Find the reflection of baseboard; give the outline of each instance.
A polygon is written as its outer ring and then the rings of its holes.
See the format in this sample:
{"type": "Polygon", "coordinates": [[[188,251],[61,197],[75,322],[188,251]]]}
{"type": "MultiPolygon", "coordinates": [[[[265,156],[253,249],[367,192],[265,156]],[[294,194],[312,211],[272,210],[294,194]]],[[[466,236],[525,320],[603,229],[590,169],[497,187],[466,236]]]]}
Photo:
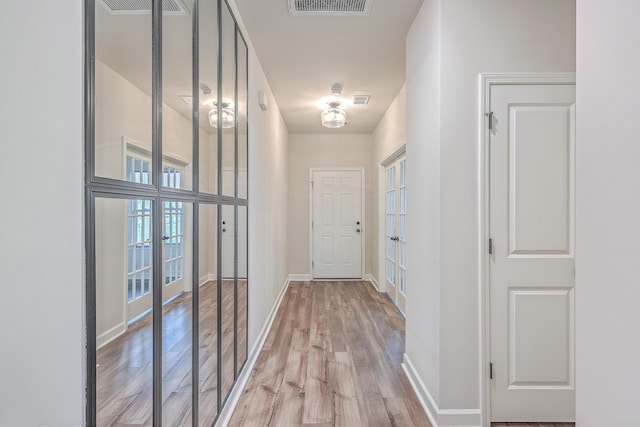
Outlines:
{"type": "Polygon", "coordinates": [[[292,282],[295,281],[309,281],[311,280],[311,276],[308,274],[289,274],[288,279],[288,281],[292,282]]]}
{"type": "Polygon", "coordinates": [[[382,292],[376,279],[371,273],[365,275],[365,280],[371,282],[375,288],[378,292],[382,292]]]}
{"type": "Polygon", "coordinates": [[[223,407],[221,411],[216,425],[227,426],[239,401],[243,391],[249,379],[254,366],[270,331],[277,312],[291,280],[287,279],[285,283],[282,287],[270,312],[260,333],[254,345],[249,354],[245,365],[238,377],[235,384],[228,397],[227,403],[223,407]]]}
{"type": "Polygon", "coordinates": [[[99,349],[119,336],[126,332],[127,328],[125,323],[123,322],[113,327],[99,335],[96,339],[96,343],[97,349],[99,349]]]}
{"type": "Polygon", "coordinates": [[[213,281],[217,279],[215,275],[213,274],[206,274],[208,275],[201,276],[199,280],[199,286],[201,286],[210,281],[213,281]]]}

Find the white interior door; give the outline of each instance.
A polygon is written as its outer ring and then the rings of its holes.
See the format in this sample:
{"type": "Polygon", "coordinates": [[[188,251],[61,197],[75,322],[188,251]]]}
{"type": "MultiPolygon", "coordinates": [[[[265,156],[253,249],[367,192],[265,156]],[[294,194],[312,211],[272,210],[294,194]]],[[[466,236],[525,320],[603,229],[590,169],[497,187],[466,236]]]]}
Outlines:
{"type": "Polygon", "coordinates": [[[493,115],[490,133],[490,234],[492,247],[489,264],[490,278],[490,328],[492,374],[491,387],[491,416],[493,421],[570,422],[575,420],[574,358],[574,207],[575,85],[493,85],[490,94],[490,102],[493,115]]]}
{"type": "Polygon", "coordinates": [[[406,157],[403,156],[386,167],[385,211],[385,229],[386,291],[390,297],[403,312],[406,310],[406,157]]]}
{"type": "Polygon", "coordinates": [[[362,278],[362,242],[364,231],[364,223],[362,214],[363,174],[362,170],[313,170],[312,175],[312,272],[313,278],[362,278]]]}

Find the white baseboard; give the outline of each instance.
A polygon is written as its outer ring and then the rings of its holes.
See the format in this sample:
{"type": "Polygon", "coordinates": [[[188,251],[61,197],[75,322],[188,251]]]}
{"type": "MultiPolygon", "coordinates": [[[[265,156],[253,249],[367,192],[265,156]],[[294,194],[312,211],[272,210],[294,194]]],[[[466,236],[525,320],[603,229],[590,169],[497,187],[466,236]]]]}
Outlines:
{"type": "Polygon", "coordinates": [[[370,274],[366,274],[364,279],[367,281],[371,282],[375,288],[378,292],[382,292],[382,290],[380,288],[379,284],[376,279],[373,275],[369,273],[370,274]]]}
{"type": "Polygon", "coordinates": [[[480,409],[440,409],[429,392],[426,386],[418,374],[406,353],[405,352],[404,357],[403,369],[419,399],[433,426],[434,427],[482,427],[482,415],[480,409]]]}
{"type": "Polygon", "coordinates": [[[210,281],[214,281],[218,279],[217,278],[214,274],[206,274],[208,275],[201,276],[199,279],[199,286],[201,286],[210,281]]]}
{"type": "Polygon", "coordinates": [[[285,283],[282,287],[260,333],[254,345],[248,355],[246,363],[229,395],[228,399],[221,411],[215,426],[226,427],[228,424],[238,403],[246,385],[249,379],[254,366],[270,331],[277,312],[291,280],[287,279],[285,283]]]}
{"type": "Polygon", "coordinates": [[[288,279],[289,282],[298,281],[309,281],[312,279],[311,278],[310,274],[289,274],[288,279]]]}
{"type": "Polygon", "coordinates": [[[101,334],[96,338],[96,344],[97,350],[115,339],[119,336],[126,332],[127,328],[126,324],[123,322],[120,323],[101,334]]]}

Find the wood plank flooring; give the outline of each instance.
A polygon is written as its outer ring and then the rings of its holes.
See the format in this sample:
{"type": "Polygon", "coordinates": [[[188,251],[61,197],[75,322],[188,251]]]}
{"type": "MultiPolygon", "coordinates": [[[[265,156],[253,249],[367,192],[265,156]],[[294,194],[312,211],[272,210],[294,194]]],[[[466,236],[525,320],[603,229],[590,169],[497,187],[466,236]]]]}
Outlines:
{"type": "Polygon", "coordinates": [[[431,426],[401,367],[404,348],[404,319],[390,301],[367,282],[354,281],[334,282],[292,282],[284,297],[274,323],[229,425],[240,426],[431,426]]]}
{"type": "MultiPolygon", "coordinates": [[[[126,333],[99,349],[97,353],[97,426],[152,426],[152,317],[150,313],[129,327],[126,333]]],[[[192,426],[192,300],[190,292],[186,292],[163,307],[163,341],[162,345],[163,371],[163,426],[192,426]]],[[[198,425],[211,426],[217,414],[217,343],[217,286],[215,280],[200,286],[199,313],[199,410],[198,425]]],[[[224,280],[222,287],[222,329],[223,363],[222,382],[225,395],[234,381],[234,330],[233,281],[224,280]]],[[[246,358],[246,280],[238,280],[238,337],[239,368],[246,358]]]]}

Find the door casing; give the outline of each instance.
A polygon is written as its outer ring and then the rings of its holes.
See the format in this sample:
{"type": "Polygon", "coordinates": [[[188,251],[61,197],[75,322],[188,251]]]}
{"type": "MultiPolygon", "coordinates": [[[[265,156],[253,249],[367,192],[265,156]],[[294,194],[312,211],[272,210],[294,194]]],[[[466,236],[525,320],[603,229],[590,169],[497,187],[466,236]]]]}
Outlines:
{"type": "Polygon", "coordinates": [[[351,171],[360,173],[362,186],[361,191],[361,222],[363,226],[361,233],[361,278],[365,279],[365,265],[366,255],[365,250],[366,230],[367,224],[365,210],[366,212],[365,197],[365,169],[362,167],[352,167],[336,168],[328,167],[322,168],[309,168],[309,217],[308,221],[309,227],[309,276],[312,281],[314,278],[314,271],[312,263],[314,258],[313,245],[313,227],[311,226],[313,219],[313,174],[316,172],[340,172],[351,171]]]}
{"type": "Polygon", "coordinates": [[[490,109],[490,99],[491,87],[495,85],[531,85],[576,84],[575,72],[560,73],[480,73],[479,78],[479,91],[478,131],[480,148],[479,153],[479,175],[478,179],[479,209],[479,234],[478,238],[479,268],[479,312],[480,340],[479,369],[480,377],[479,381],[480,387],[479,393],[482,406],[482,425],[490,426],[491,420],[491,381],[489,377],[489,367],[491,347],[490,325],[490,270],[489,266],[490,258],[488,252],[489,227],[490,181],[489,177],[490,153],[489,148],[490,134],[488,113],[490,109]]]}

